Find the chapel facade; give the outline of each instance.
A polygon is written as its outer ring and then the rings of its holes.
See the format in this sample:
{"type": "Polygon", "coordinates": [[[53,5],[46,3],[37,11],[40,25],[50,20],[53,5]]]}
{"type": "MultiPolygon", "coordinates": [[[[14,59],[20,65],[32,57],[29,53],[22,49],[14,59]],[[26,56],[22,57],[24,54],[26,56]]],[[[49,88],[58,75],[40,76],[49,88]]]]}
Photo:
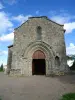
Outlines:
{"type": "Polygon", "coordinates": [[[66,73],[68,70],[67,65],[66,54],[66,50],[64,38],[64,32],[63,25],[61,25],[53,21],[52,21],[45,16],[40,16],[42,17],[29,17],[29,19],[19,27],[15,29],[14,34],[14,41],[13,45],[9,46],[8,47],[8,54],[7,69],[7,73],[15,75],[15,74],[20,75],[24,75],[28,76],[35,75],[42,75],[51,76],[49,75],[54,74],[56,75],[61,72],[66,73]]]}

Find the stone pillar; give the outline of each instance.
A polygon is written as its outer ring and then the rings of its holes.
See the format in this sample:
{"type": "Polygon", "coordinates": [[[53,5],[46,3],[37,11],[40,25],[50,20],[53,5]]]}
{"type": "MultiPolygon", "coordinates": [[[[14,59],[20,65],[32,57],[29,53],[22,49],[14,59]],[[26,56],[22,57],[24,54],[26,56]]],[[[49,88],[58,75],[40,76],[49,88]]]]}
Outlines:
{"type": "Polygon", "coordinates": [[[10,72],[12,60],[12,52],[10,48],[8,50],[8,55],[7,68],[7,72],[5,73],[9,74],[10,72]]]}

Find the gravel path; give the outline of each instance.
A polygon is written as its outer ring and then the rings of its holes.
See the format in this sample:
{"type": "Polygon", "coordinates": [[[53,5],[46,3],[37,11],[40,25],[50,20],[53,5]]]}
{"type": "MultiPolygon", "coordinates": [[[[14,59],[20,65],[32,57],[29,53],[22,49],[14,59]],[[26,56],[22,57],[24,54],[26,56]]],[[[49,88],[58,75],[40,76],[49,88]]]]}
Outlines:
{"type": "Polygon", "coordinates": [[[22,77],[11,77],[7,76],[2,73],[0,73],[0,96],[2,99],[3,100],[58,100],[63,93],[71,92],[75,92],[75,75],[69,75],[65,76],[55,77],[51,78],[53,77],[38,76],[22,77]]]}

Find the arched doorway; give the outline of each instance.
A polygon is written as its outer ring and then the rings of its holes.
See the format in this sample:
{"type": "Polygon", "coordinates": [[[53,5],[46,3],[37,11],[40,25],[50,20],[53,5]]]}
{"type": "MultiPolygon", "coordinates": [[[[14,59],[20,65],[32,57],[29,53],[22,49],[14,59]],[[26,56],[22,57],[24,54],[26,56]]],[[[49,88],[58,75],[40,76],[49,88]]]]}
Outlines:
{"type": "Polygon", "coordinates": [[[34,52],[32,58],[32,75],[45,75],[46,73],[46,67],[45,60],[45,56],[44,52],[40,51],[42,50],[38,50],[34,52]]]}

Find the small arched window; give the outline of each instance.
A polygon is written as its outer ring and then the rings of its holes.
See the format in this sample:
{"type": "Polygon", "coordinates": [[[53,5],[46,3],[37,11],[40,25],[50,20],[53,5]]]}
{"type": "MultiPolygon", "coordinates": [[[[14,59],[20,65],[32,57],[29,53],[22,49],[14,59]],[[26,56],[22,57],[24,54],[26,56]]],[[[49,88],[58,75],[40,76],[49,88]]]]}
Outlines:
{"type": "Polygon", "coordinates": [[[58,56],[56,56],[55,59],[55,64],[58,68],[60,65],[60,60],[58,56]]]}
{"type": "Polygon", "coordinates": [[[37,37],[36,35],[37,39],[36,37],[37,40],[41,40],[42,30],[42,29],[39,25],[37,28],[37,37]]]}

